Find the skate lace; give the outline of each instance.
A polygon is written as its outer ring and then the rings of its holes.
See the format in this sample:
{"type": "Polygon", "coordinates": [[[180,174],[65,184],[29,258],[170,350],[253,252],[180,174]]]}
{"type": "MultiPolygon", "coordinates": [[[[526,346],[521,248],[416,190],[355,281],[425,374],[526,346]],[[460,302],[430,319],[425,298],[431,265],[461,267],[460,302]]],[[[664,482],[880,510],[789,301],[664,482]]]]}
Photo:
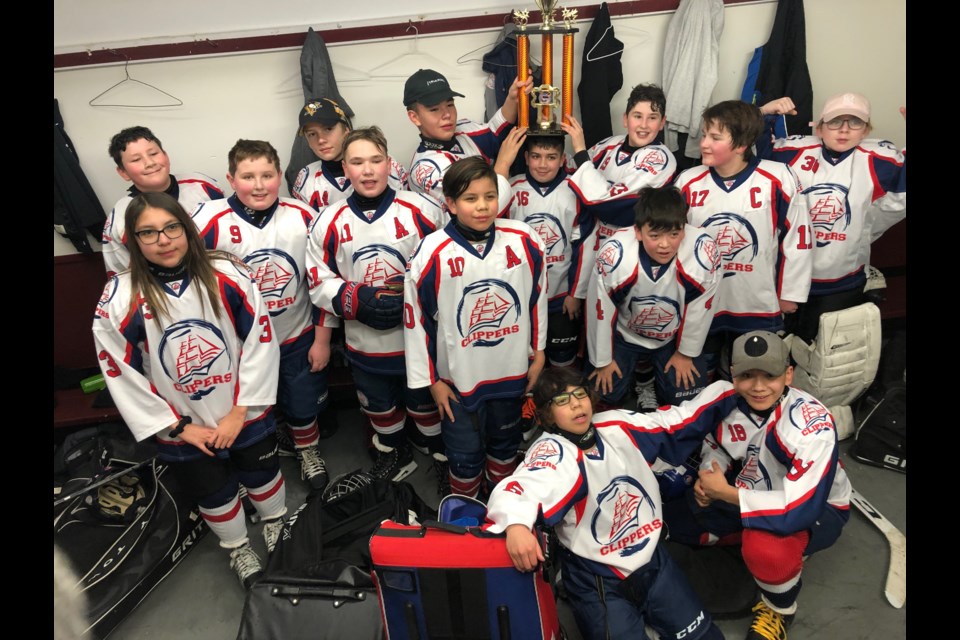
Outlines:
{"type": "Polygon", "coordinates": [[[282,518],[278,518],[277,520],[265,523],[263,530],[263,535],[266,545],[268,553],[272,553],[274,550],[282,532],[284,524],[282,518]]]}
{"type": "Polygon", "coordinates": [[[638,400],[638,406],[645,408],[657,408],[657,402],[655,390],[653,384],[637,384],[635,389],[638,400]]]}
{"type": "Polygon", "coordinates": [[[242,581],[250,576],[262,570],[262,568],[259,557],[249,545],[245,545],[232,551],[230,565],[236,572],[242,581]]]}
{"type": "Polygon", "coordinates": [[[392,451],[386,452],[378,451],[378,455],[374,465],[370,472],[371,475],[377,478],[386,478],[388,473],[392,471],[396,468],[399,457],[399,449],[395,446],[392,451]]]}
{"type": "Polygon", "coordinates": [[[300,460],[303,477],[307,479],[326,473],[325,463],[313,447],[300,450],[300,460]]]}
{"type": "Polygon", "coordinates": [[[772,610],[761,601],[756,604],[752,610],[755,614],[749,630],[762,638],[769,640],[785,640],[786,636],[786,632],[784,616],[772,610]]]}
{"type": "Polygon", "coordinates": [[[434,456],[433,461],[433,470],[437,476],[438,484],[438,494],[442,497],[448,495],[450,492],[449,473],[449,461],[445,459],[441,460],[434,456]]]}

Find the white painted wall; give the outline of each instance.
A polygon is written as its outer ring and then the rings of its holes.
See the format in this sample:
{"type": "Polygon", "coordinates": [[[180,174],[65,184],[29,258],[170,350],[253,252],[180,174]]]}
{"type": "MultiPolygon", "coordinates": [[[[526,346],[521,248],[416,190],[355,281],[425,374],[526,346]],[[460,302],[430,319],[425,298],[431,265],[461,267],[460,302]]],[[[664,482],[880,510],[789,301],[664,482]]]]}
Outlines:
{"type": "MultiPolygon", "coordinates": [[[[184,106],[159,108],[91,107],[87,102],[124,77],[123,65],[54,70],[54,97],[59,99],[66,130],[76,145],[83,169],[107,211],[128,186],[117,174],[106,150],[111,136],[123,128],[139,124],[152,128],[170,155],[173,172],[200,171],[216,177],[226,189],[226,153],[238,138],[267,139],[277,147],[283,163],[287,162],[302,100],[298,49],[130,64],[130,77],[156,86],[182,99],[184,106]]],[[[875,134],[906,146],[906,127],[896,109],[906,103],[906,0],[805,0],[809,66],[814,88],[814,118],[828,95],[847,90],[862,92],[872,100],[875,134]]],[[[402,105],[403,82],[408,74],[425,65],[445,73],[454,89],[467,96],[457,101],[461,117],[482,119],[484,78],[478,59],[490,48],[498,32],[491,31],[328,46],[340,90],[356,113],[355,126],[378,124],[388,136],[391,154],[406,165],[417,143],[417,133],[402,105]],[[464,65],[456,59],[476,49],[464,65]]],[[[777,3],[766,1],[725,6],[725,28],[721,41],[719,81],[713,95],[714,101],[738,98],[752,51],[768,39],[777,3]]],[[[624,87],[610,105],[616,129],[632,84],[660,81],[664,36],[672,13],[613,19],[616,36],[626,44],[623,57],[624,87]]],[[[146,104],[157,98],[145,87],[133,85],[129,91],[112,95],[133,104],[146,104]]],[[[54,232],[54,255],[74,253],[72,245],[54,232]]],[[[576,61],[582,58],[582,38],[577,42],[576,61]]],[[[587,32],[589,21],[581,23],[581,36],[587,32]]],[[[123,20],[134,21],[133,14],[120,14],[123,20]]],[[[88,41],[101,41],[104,36],[97,34],[88,41]]],[[[553,46],[559,60],[559,41],[553,46]]],[[[532,40],[534,55],[540,46],[532,40]]],[[[111,4],[104,0],[92,6],[111,4]]]]}

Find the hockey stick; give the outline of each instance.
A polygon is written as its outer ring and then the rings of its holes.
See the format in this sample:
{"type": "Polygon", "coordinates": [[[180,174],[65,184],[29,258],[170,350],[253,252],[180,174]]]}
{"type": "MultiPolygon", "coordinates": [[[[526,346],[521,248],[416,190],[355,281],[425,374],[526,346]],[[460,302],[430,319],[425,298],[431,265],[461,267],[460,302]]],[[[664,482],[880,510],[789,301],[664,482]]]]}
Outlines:
{"type": "Polygon", "coordinates": [[[65,496],[60,497],[53,502],[54,508],[58,505],[71,500],[92,490],[108,483],[132,471],[153,461],[157,457],[154,455],[147,459],[128,467],[123,467],[118,471],[102,478],[84,487],[65,496]]]}
{"type": "Polygon", "coordinates": [[[885,596],[893,607],[900,608],[904,605],[906,596],[906,538],[899,530],[858,492],[851,487],[851,503],[879,529],[885,535],[890,547],[890,559],[885,586],[885,596]]]}

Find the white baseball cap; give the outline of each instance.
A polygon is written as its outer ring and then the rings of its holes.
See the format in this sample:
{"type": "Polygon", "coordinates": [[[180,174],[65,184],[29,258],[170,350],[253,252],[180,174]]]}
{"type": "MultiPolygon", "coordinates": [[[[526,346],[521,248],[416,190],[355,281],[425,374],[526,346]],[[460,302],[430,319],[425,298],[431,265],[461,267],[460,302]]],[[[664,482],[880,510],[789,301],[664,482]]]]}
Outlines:
{"type": "Polygon", "coordinates": [[[842,115],[850,115],[855,116],[866,122],[870,121],[870,103],[868,99],[862,95],[855,93],[844,93],[830,97],[825,103],[820,116],[820,121],[826,122],[842,115]]]}

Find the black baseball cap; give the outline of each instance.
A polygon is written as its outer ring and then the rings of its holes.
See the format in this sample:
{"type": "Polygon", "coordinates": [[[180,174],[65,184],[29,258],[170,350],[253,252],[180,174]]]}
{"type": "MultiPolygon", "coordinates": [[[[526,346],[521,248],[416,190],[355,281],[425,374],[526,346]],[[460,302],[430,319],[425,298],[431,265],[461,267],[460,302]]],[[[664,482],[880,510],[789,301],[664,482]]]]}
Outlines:
{"type": "Polygon", "coordinates": [[[304,105],[299,114],[299,124],[301,131],[306,124],[311,123],[316,123],[326,125],[334,125],[341,122],[350,128],[350,124],[345,113],[338,103],[328,98],[314,99],[304,105]]]}
{"type": "Polygon", "coordinates": [[[430,69],[420,69],[407,79],[404,88],[404,106],[408,107],[418,102],[426,106],[432,106],[455,97],[465,97],[464,95],[452,90],[446,78],[438,72],[430,69]]]}

